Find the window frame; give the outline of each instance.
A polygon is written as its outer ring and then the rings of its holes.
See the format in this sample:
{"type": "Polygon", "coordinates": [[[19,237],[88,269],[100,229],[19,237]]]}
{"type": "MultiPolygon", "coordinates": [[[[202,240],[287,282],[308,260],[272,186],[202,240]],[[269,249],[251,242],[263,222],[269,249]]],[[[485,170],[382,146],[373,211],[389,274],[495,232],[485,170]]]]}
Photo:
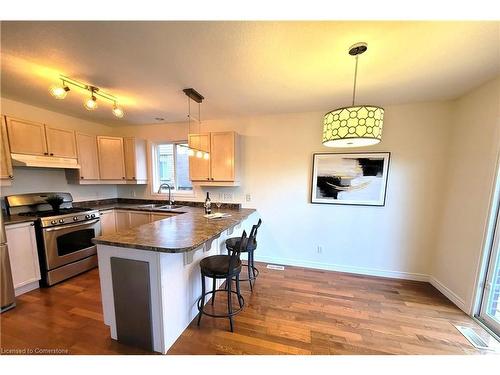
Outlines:
{"type": "Polygon", "coordinates": [[[151,195],[155,196],[162,197],[168,196],[168,190],[164,190],[164,192],[158,193],[158,189],[160,184],[159,180],[158,161],[158,145],[169,144],[174,146],[173,153],[173,164],[174,162],[173,175],[174,185],[171,191],[173,197],[179,196],[182,197],[195,197],[195,189],[193,185],[191,190],[177,190],[177,147],[182,144],[186,144],[189,142],[186,140],[181,140],[179,141],[161,141],[152,143],[151,152],[151,177],[152,175],[151,183],[151,195]]]}

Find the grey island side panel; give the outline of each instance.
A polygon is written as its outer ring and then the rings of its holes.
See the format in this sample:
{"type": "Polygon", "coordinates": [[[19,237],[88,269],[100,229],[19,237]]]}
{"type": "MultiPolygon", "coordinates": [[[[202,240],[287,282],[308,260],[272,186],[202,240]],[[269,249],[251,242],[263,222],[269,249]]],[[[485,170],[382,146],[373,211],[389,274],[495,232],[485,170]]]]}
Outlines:
{"type": "Polygon", "coordinates": [[[230,217],[219,219],[207,219],[203,217],[204,213],[203,209],[191,207],[183,210],[184,212],[172,217],[139,226],[134,228],[95,238],[93,242],[97,244],[138,249],[143,250],[170,253],[181,253],[190,251],[198,248],[206,242],[218,236],[226,230],[239,224],[256,211],[255,209],[223,210],[221,211],[231,215],[230,217]]]}

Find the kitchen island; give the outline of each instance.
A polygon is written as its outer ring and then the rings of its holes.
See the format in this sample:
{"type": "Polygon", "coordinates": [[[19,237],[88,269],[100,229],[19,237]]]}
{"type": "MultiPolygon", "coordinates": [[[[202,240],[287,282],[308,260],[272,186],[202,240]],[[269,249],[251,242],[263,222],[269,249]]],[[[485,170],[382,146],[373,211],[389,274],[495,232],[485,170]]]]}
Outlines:
{"type": "Polygon", "coordinates": [[[104,319],[105,324],[110,327],[111,337],[121,342],[158,352],[165,353],[186,328],[198,313],[196,302],[201,294],[201,282],[199,262],[203,257],[220,254],[226,254],[225,243],[226,238],[241,235],[243,230],[250,231],[251,227],[258,220],[256,211],[252,209],[222,210],[231,216],[219,219],[205,219],[203,209],[194,207],[184,207],[175,211],[175,216],[116,233],[98,237],[93,240],[97,245],[98,259],[104,319]]]}

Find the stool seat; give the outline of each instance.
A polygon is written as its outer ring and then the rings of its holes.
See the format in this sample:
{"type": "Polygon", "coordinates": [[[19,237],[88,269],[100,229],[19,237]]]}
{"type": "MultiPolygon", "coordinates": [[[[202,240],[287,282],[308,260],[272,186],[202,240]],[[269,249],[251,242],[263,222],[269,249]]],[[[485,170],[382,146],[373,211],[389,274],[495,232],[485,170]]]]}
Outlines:
{"type": "MultiPolygon", "coordinates": [[[[243,245],[241,249],[241,253],[242,252],[254,251],[257,247],[257,242],[253,240],[251,241],[250,242],[248,237],[245,241],[244,239],[243,245]]],[[[225,243],[228,250],[232,250],[240,247],[240,237],[231,237],[233,238],[228,238],[225,243]]]]}
{"type": "Polygon", "coordinates": [[[204,258],[200,261],[200,265],[201,271],[204,275],[214,277],[224,278],[238,274],[241,270],[242,263],[240,259],[236,259],[235,262],[234,267],[230,275],[229,270],[231,255],[215,255],[204,258]]]}

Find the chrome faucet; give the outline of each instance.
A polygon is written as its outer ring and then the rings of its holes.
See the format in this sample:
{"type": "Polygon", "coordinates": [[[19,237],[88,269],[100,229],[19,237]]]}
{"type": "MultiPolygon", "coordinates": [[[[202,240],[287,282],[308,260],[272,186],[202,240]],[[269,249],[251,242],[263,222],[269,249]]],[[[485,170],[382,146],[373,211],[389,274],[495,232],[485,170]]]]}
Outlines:
{"type": "Polygon", "coordinates": [[[171,191],[172,187],[167,183],[163,183],[159,186],[158,193],[159,194],[160,194],[163,188],[166,187],[168,188],[168,200],[170,206],[171,204],[172,206],[173,202],[171,198],[171,191]]]}

